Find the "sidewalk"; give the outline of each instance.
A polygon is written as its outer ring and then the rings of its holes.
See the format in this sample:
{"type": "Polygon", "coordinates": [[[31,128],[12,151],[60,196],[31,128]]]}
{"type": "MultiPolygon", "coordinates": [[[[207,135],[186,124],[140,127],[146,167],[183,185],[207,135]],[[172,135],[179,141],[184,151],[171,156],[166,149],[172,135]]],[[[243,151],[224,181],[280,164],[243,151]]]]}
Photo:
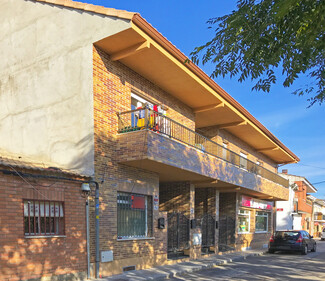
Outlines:
{"type": "Polygon", "coordinates": [[[164,280],[172,277],[179,276],[183,274],[198,271],[215,267],[219,265],[237,261],[245,260],[248,256],[257,256],[262,255],[266,252],[261,250],[260,251],[248,250],[250,251],[239,252],[235,252],[227,254],[219,255],[213,255],[203,258],[196,260],[192,260],[187,262],[183,262],[171,265],[158,266],[156,267],[144,270],[139,270],[126,272],[122,274],[112,276],[100,279],[95,279],[98,281],[134,281],[157,280],[164,280]]]}

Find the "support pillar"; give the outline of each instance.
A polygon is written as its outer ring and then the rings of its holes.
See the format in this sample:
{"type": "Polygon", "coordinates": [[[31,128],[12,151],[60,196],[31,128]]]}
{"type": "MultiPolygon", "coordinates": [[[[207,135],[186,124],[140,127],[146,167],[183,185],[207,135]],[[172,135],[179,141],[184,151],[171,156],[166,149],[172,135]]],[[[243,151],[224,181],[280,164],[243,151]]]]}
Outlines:
{"type": "Polygon", "coordinates": [[[215,212],[216,226],[218,226],[215,230],[215,253],[217,254],[219,251],[219,196],[220,192],[217,190],[215,190],[215,212]]]}
{"type": "MultiPolygon", "coordinates": [[[[195,245],[195,236],[200,235],[201,233],[201,229],[198,227],[192,228],[190,224],[191,229],[190,230],[190,258],[193,259],[197,259],[201,257],[201,244],[197,245],[195,245]]],[[[190,205],[189,203],[190,209],[190,221],[194,220],[195,218],[195,186],[192,184],[190,184],[190,205]]]]}

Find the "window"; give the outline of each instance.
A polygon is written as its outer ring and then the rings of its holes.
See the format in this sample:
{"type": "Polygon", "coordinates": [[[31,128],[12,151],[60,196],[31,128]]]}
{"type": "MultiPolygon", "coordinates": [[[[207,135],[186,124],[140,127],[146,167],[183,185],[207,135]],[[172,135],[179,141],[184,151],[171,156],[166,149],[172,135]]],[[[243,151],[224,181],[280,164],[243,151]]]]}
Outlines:
{"type": "Polygon", "coordinates": [[[238,232],[241,233],[246,233],[250,231],[250,212],[246,210],[239,210],[238,217],[238,232]]]}
{"type": "Polygon", "coordinates": [[[241,152],[240,155],[240,167],[246,169],[247,169],[247,154],[241,152]]]}
{"type": "Polygon", "coordinates": [[[258,159],[256,162],[257,167],[256,165],[255,171],[256,169],[255,173],[260,175],[261,173],[262,161],[261,163],[258,159]]]}
{"type": "Polygon", "coordinates": [[[258,232],[267,232],[268,230],[268,214],[267,212],[263,212],[257,211],[256,214],[255,231],[258,232]]]}
{"type": "Polygon", "coordinates": [[[64,209],[63,202],[49,201],[24,200],[24,230],[25,236],[56,235],[64,235],[64,209]]]}
{"type": "Polygon", "coordinates": [[[117,215],[118,221],[117,225],[118,239],[129,238],[143,238],[152,236],[152,196],[148,196],[137,194],[125,193],[119,192],[117,196],[117,215]]]}
{"type": "Polygon", "coordinates": [[[222,159],[227,160],[228,160],[228,156],[227,158],[228,155],[228,152],[227,147],[228,147],[227,143],[223,143],[222,146],[222,159]]]}

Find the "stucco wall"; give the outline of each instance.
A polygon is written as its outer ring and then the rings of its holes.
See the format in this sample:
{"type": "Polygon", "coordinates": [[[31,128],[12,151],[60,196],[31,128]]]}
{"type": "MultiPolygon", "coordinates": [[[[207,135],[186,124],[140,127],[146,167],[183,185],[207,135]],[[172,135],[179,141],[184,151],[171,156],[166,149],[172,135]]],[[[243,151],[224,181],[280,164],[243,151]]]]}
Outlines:
{"type": "Polygon", "coordinates": [[[280,210],[276,212],[276,230],[291,230],[293,226],[293,219],[292,214],[294,211],[294,200],[293,202],[294,196],[294,192],[291,186],[289,189],[289,200],[287,201],[277,201],[276,204],[276,208],[279,209],[283,209],[283,211],[280,210]]]}
{"type": "Polygon", "coordinates": [[[48,164],[68,169],[73,169],[87,175],[92,175],[94,171],[94,143],[92,53],[92,43],[130,27],[129,21],[97,15],[92,13],[32,1],[10,0],[0,2],[1,17],[0,50],[1,57],[0,72],[0,137],[0,154],[15,154],[48,164]]]}

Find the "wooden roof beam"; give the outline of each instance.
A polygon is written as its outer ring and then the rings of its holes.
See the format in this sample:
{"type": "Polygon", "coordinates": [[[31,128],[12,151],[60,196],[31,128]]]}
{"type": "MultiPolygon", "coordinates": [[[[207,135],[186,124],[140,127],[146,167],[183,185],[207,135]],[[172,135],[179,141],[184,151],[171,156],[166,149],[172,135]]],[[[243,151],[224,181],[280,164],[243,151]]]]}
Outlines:
{"type": "Polygon", "coordinates": [[[278,150],[281,148],[277,147],[269,147],[267,148],[257,149],[258,152],[262,152],[273,151],[278,150]]]}
{"type": "Polygon", "coordinates": [[[222,102],[218,104],[215,104],[199,107],[193,109],[194,113],[205,112],[203,111],[208,111],[218,108],[224,107],[226,105],[222,102]]]}
{"type": "Polygon", "coordinates": [[[238,126],[247,125],[247,121],[238,121],[236,122],[226,123],[218,125],[217,125],[219,129],[229,128],[230,127],[234,127],[238,126]]]}
{"type": "Polygon", "coordinates": [[[112,54],[111,55],[111,59],[112,61],[116,61],[127,57],[144,50],[150,48],[150,42],[148,41],[144,41],[146,42],[139,43],[127,48],[112,54]]]}

